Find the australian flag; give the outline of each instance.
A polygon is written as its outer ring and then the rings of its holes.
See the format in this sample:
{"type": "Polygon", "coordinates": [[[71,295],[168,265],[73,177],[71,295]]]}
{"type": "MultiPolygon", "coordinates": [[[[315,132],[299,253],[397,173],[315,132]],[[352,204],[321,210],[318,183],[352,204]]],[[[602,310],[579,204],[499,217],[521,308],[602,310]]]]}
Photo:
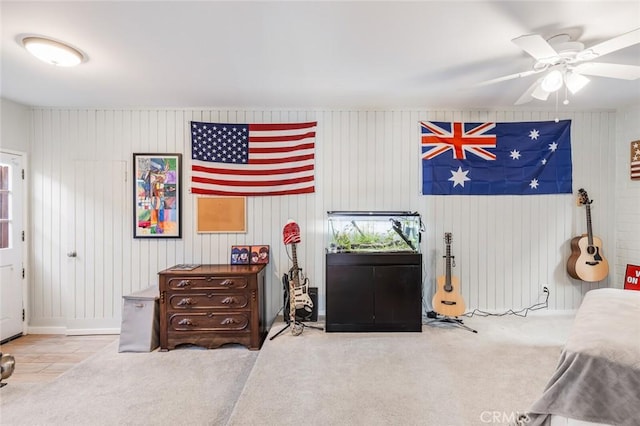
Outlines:
{"type": "Polygon", "coordinates": [[[572,193],[572,168],[570,134],[571,120],[558,121],[494,123],[428,122],[420,122],[421,134],[422,195],[520,195],[572,193]]]}

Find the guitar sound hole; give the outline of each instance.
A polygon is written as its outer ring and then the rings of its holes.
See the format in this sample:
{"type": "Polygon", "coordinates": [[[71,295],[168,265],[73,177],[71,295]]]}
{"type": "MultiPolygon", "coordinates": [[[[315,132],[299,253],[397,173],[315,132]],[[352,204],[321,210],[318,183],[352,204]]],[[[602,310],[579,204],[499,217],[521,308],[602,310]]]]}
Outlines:
{"type": "Polygon", "coordinates": [[[442,304],[447,305],[456,305],[456,302],[454,301],[443,300],[442,303],[442,304]]]}

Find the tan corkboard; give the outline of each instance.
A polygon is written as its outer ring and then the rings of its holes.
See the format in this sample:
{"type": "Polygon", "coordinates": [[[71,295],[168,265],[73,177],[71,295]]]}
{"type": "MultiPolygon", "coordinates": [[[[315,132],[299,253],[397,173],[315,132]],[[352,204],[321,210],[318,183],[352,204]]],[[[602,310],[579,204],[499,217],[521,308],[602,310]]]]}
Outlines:
{"type": "Polygon", "coordinates": [[[196,197],[196,213],[197,217],[196,224],[198,233],[247,233],[246,206],[246,197],[196,197]]]}

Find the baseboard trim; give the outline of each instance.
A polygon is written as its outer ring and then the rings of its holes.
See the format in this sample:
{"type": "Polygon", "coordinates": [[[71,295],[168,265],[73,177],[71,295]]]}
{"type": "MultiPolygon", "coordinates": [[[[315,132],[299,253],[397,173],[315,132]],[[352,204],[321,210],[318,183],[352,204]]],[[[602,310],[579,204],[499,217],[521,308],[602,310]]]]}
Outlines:
{"type": "Polygon", "coordinates": [[[66,335],[66,327],[56,326],[28,326],[25,334],[57,334],[66,335]]]}
{"type": "Polygon", "coordinates": [[[66,334],[69,335],[116,335],[120,334],[120,328],[103,328],[101,329],[67,329],[66,334]]]}
{"type": "Polygon", "coordinates": [[[89,335],[116,335],[120,334],[120,328],[110,328],[88,329],[68,329],[65,327],[43,327],[35,326],[33,327],[29,326],[25,334],[62,335],[76,336],[89,335]]]}

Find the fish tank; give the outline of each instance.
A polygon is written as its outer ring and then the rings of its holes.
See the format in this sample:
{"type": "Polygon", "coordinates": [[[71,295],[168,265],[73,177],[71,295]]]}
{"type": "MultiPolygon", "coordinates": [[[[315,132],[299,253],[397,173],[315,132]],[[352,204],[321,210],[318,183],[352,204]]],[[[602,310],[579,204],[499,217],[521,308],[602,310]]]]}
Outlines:
{"type": "Polygon", "coordinates": [[[328,244],[326,249],[328,253],[378,253],[397,252],[420,253],[421,233],[425,230],[419,213],[406,211],[328,211],[328,244]]]}

